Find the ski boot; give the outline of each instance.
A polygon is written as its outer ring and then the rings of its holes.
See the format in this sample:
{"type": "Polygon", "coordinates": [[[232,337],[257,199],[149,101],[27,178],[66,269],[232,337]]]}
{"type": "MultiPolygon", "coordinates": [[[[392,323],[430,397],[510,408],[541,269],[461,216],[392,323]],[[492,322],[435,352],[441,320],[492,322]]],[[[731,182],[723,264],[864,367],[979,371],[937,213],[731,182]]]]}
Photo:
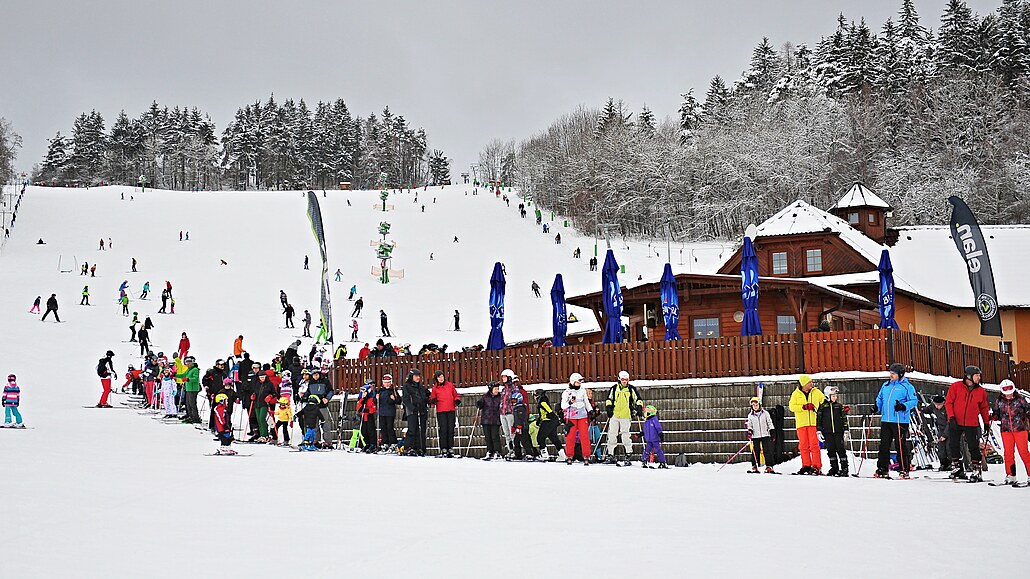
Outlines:
{"type": "Polygon", "coordinates": [[[808,474],[815,476],[823,476],[824,474],[821,470],[821,468],[815,468],[813,467],[808,474]]]}
{"type": "Polygon", "coordinates": [[[959,463],[951,472],[948,477],[955,480],[966,480],[967,476],[965,473],[963,466],[959,463]]]}
{"type": "Polygon", "coordinates": [[[648,468],[648,464],[646,463],[642,463],[642,467],[646,469],[648,468]]]}
{"type": "Polygon", "coordinates": [[[771,466],[766,466],[764,472],[768,474],[776,474],[776,473],[771,466]]]}
{"type": "Polygon", "coordinates": [[[759,470],[757,466],[754,466],[746,472],[751,473],[755,473],[755,474],[759,473],[759,470]]]}
{"type": "Polygon", "coordinates": [[[899,479],[904,480],[910,480],[911,478],[908,472],[909,471],[900,471],[899,474],[899,479]]]}
{"type": "Polygon", "coordinates": [[[605,455],[602,460],[603,463],[608,464],[615,464],[617,463],[617,459],[612,455],[605,455]]]}
{"type": "Polygon", "coordinates": [[[1015,475],[1006,475],[1005,479],[1003,484],[1008,485],[1015,485],[1017,481],[1015,475]]]}
{"type": "Polygon", "coordinates": [[[826,476],[835,477],[839,475],[839,471],[838,464],[835,462],[831,464],[831,468],[827,471],[826,476]]]}
{"type": "Polygon", "coordinates": [[[567,458],[566,461],[567,465],[572,465],[574,461],[572,458],[567,458]]]}
{"type": "Polygon", "coordinates": [[[968,478],[968,482],[973,483],[983,482],[982,475],[982,465],[978,462],[974,462],[973,466],[973,470],[968,478]]]}
{"type": "MultiPolygon", "coordinates": [[[[622,466],[626,466],[627,467],[632,466],[631,461],[632,460],[626,459],[622,464],[622,466]]],[[[645,465],[646,467],[646,462],[645,465]]]]}
{"type": "Polygon", "coordinates": [[[837,475],[839,477],[843,477],[845,478],[849,476],[849,466],[847,462],[842,462],[840,470],[837,475]]]}
{"type": "Polygon", "coordinates": [[[891,478],[889,472],[886,470],[882,470],[878,469],[873,473],[873,478],[885,479],[890,480],[891,478]]]}
{"type": "Polygon", "coordinates": [[[799,475],[807,475],[811,473],[812,471],[812,467],[808,466],[803,466],[794,474],[799,475]]]}
{"type": "Polygon", "coordinates": [[[663,462],[658,464],[658,469],[667,469],[669,468],[667,464],[668,463],[663,462]]]}

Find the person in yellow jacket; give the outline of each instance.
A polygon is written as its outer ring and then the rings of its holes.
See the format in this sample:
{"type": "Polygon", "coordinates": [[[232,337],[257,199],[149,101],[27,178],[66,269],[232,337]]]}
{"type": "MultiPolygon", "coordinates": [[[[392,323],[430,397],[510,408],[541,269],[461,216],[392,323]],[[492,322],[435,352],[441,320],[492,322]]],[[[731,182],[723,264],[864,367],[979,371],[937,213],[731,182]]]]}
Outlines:
{"type": "Polygon", "coordinates": [[[822,475],[821,466],[821,456],[817,428],[817,410],[826,399],[822,392],[814,386],[813,379],[809,375],[803,374],[799,378],[799,386],[792,394],[789,401],[789,408],[795,416],[799,450],[803,466],[796,474],[822,475]]]}
{"type": "Polygon", "coordinates": [[[276,432],[281,426],[282,435],[279,441],[278,445],[289,445],[289,430],[293,417],[293,412],[290,403],[290,399],[286,397],[282,397],[278,400],[278,404],[275,413],[276,422],[275,427],[276,432]]]}

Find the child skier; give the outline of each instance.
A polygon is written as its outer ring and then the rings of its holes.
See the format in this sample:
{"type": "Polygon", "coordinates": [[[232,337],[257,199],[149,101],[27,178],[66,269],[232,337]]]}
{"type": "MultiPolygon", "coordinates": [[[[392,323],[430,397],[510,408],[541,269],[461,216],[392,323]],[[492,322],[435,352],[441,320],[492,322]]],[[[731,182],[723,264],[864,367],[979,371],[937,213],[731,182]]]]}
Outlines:
{"type": "Polygon", "coordinates": [[[293,413],[290,407],[290,399],[284,396],[278,400],[278,406],[275,412],[276,422],[275,429],[277,433],[281,427],[282,435],[279,439],[279,445],[289,445],[289,431],[290,425],[293,419],[293,413]]]}
{"type": "Polygon", "coordinates": [[[823,437],[831,467],[826,476],[834,476],[847,477],[849,468],[845,444],[848,428],[847,416],[850,408],[837,401],[840,396],[838,386],[828,386],[825,390],[826,399],[819,407],[817,417],[817,425],[823,437]]]}
{"type": "Polygon", "coordinates": [[[1016,394],[1015,385],[1011,380],[1006,379],[1001,382],[1001,394],[996,401],[993,408],[994,419],[999,422],[1004,450],[1005,477],[1004,484],[1017,486],[1015,459],[1016,449],[1018,452],[1030,479],[1030,450],[1028,450],[1028,419],[1030,419],[1030,405],[1025,398],[1016,394]]]}
{"type": "Polygon", "coordinates": [[[529,440],[528,411],[521,392],[516,391],[512,394],[513,426],[512,424],[513,445],[515,456],[515,460],[526,460],[530,461],[535,460],[533,448],[529,440]]]}
{"type": "Polygon", "coordinates": [[[663,441],[663,430],[657,415],[657,410],[655,406],[651,405],[647,405],[645,409],[645,415],[646,419],[643,427],[644,449],[641,459],[644,468],[649,468],[650,458],[653,453],[659,469],[666,469],[668,468],[664,453],[661,445],[663,441]]]}
{"type": "Polygon", "coordinates": [[[376,413],[377,415],[376,397],[373,389],[373,385],[370,381],[362,385],[359,392],[356,404],[356,410],[360,417],[360,436],[362,440],[362,451],[366,453],[373,453],[377,451],[376,413]]]}
{"type": "MultiPolygon", "coordinates": [[[[765,452],[765,457],[771,456],[771,436],[774,426],[770,415],[761,405],[760,399],[753,396],[750,400],[751,410],[747,416],[746,425],[748,438],[751,442],[752,452],[752,466],[749,473],[759,473],[759,463],[765,452]]],[[[776,473],[766,461],[765,473],[776,473]]]]}
{"type": "Polygon", "coordinates": [[[215,396],[215,405],[214,413],[216,434],[220,442],[220,447],[215,454],[224,455],[235,455],[237,452],[231,449],[232,435],[231,425],[229,421],[229,416],[226,411],[228,397],[225,393],[220,393],[215,396]]]}
{"type": "Polygon", "coordinates": [[[161,392],[165,413],[165,418],[177,418],[177,412],[175,399],[177,394],[174,373],[172,367],[166,367],[162,373],[161,384],[161,392]]]}
{"type": "Polygon", "coordinates": [[[20,389],[17,384],[15,374],[10,374],[7,379],[7,385],[4,387],[2,403],[5,411],[5,416],[4,427],[25,428],[22,417],[19,411],[20,395],[20,389]],[[15,421],[12,427],[12,416],[15,421]]]}
{"type": "Polygon", "coordinates": [[[537,403],[538,424],[539,428],[537,436],[538,445],[543,459],[553,461],[557,459],[564,445],[558,433],[561,422],[559,411],[551,406],[544,390],[540,389],[535,392],[537,403]],[[551,442],[555,449],[555,457],[550,457],[547,451],[547,442],[551,442]]]}
{"type": "Polygon", "coordinates": [[[29,311],[29,313],[34,313],[39,314],[40,312],[41,296],[37,296],[35,299],[32,307],[29,311]]]}
{"type": "Polygon", "coordinates": [[[304,433],[303,441],[299,449],[305,451],[316,451],[315,441],[320,419],[320,410],[319,406],[321,399],[317,394],[313,394],[308,397],[308,403],[299,411],[301,426],[304,433]]]}

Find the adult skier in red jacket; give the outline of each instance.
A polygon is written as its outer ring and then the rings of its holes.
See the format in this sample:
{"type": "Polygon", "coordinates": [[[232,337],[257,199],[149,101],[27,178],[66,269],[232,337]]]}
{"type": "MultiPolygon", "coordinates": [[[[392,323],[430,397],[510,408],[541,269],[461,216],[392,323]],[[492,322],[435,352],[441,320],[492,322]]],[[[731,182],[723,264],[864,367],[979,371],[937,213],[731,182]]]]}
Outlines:
{"type": "Polygon", "coordinates": [[[960,451],[960,439],[965,435],[973,472],[969,478],[970,482],[981,482],[982,458],[979,444],[981,419],[985,429],[990,427],[989,409],[986,392],[981,385],[981,371],[977,366],[966,366],[964,379],[953,383],[949,388],[946,398],[946,410],[948,417],[948,439],[949,453],[955,467],[950,475],[951,478],[966,479],[960,451]]]}

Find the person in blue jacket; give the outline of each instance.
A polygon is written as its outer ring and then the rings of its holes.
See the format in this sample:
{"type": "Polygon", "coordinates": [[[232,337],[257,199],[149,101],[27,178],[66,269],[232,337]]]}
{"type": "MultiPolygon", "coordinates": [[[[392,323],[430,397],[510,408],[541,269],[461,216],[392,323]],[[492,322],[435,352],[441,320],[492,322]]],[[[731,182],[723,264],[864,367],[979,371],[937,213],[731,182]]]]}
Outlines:
{"type": "Polygon", "coordinates": [[[883,384],[876,399],[874,411],[881,413],[880,441],[877,465],[874,478],[889,478],[890,454],[892,444],[896,444],[899,461],[899,478],[908,479],[911,466],[911,454],[906,447],[905,442],[908,438],[910,413],[919,402],[914,388],[905,376],[905,366],[896,362],[889,367],[890,379],[883,384]]]}

